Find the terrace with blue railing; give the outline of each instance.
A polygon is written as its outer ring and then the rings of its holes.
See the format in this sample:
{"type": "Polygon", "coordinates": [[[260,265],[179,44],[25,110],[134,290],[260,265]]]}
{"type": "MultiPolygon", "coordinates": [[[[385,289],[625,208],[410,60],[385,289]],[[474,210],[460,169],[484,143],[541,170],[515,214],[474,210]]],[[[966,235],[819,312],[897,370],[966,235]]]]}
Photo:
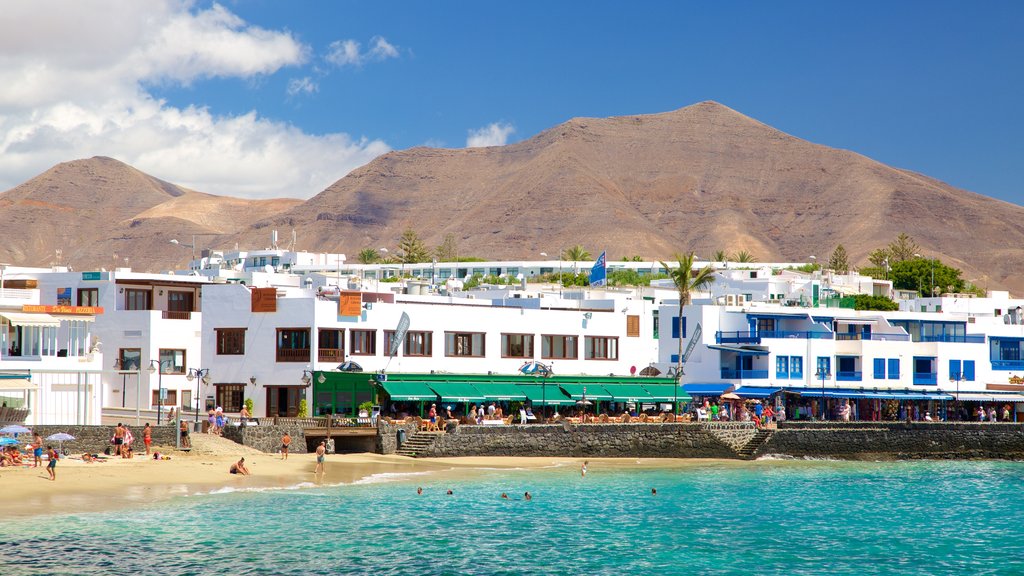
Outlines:
{"type": "Polygon", "coordinates": [[[768,370],[744,370],[726,369],[724,367],[721,371],[721,379],[768,379],[768,370]]]}

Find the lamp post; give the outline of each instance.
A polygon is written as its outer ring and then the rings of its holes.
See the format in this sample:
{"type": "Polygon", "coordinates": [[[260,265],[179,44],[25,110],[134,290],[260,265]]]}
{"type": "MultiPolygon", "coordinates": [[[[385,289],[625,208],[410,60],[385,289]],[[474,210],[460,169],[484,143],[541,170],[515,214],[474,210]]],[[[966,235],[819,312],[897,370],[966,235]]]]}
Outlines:
{"type": "Polygon", "coordinates": [[[201,393],[200,392],[200,384],[209,385],[211,381],[209,374],[209,368],[191,368],[185,378],[190,382],[197,379],[196,398],[195,421],[198,424],[199,405],[201,393]]]}
{"type": "Polygon", "coordinates": [[[824,367],[819,365],[818,369],[815,376],[820,378],[822,383],[821,412],[821,416],[822,420],[827,420],[827,412],[825,408],[826,403],[825,390],[825,380],[831,377],[830,372],[824,367]]]}
{"type": "Polygon", "coordinates": [[[150,361],[150,366],[148,367],[148,371],[151,375],[156,372],[158,372],[158,402],[157,425],[161,425],[163,392],[162,383],[162,375],[164,372],[164,365],[166,361],[156,360],[155,359],[150,361]]]}
{"type": "Polygon", "coordinates": [[[962,372],[956,372],[950,375],[950,382],[953,383],[955,382],[956,387],[956,391],[954,408],[956,420],[960,419],[959,382],[965,379],[962,372]]]}

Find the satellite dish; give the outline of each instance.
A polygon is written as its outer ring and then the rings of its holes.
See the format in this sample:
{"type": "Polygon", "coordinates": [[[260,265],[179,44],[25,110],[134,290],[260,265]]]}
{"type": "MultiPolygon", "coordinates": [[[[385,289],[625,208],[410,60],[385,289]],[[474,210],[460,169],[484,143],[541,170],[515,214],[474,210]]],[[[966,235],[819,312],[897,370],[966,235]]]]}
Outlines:
{"type": "Polygon", "coordinates": [[[269,274],[272,274],[274,271],[273,265],[268,264],[264,266],[264,271],[269,274]]]}

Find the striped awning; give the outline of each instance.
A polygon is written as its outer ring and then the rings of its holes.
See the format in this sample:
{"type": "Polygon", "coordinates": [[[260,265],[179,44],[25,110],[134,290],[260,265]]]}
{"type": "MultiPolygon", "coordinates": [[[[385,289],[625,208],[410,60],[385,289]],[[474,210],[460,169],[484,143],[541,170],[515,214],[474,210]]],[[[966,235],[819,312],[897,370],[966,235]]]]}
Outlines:
{"type": "Polygon", "coordinates": [[[0,312],[0,317],[7,319],[9,323],[15,326],[30,327],[60,327],[60,319],[49,314],[41,313],[7,312],[0,312]]]}

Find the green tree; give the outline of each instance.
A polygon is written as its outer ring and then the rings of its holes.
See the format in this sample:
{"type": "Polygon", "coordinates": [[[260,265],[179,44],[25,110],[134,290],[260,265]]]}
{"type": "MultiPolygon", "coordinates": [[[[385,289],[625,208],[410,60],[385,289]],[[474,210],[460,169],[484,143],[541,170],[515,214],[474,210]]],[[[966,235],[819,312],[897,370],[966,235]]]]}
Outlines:
{"type": "Polygon", "coordinates": [[[458,257],[458,246],[454,234],[449,233],[444,236],[442,243],[435,248],[435,255],[439,262],[456,262],[458,257]]]}
{"type": "Polygon", "coordinates": [[[955,292],[964,292],[966,283],[961,277],[962,270],[944,265],[939,259],[912,258],[914,259],[894,263],[891,268],[891,278],[896,289],[916,290],[923,296],[929,295],[933,287],[940,292],[948,291],[955,292]]]}
{"type": "Polygon", "coordinates": [[[376,249],[370,248],[365,248],[358,253],[357,260],[362,264],[371,264],[376,262],[380,259],[380,255],[376,249]]]}
{"type": "Polygon", "coordinates": [[[398,243],[398,248],[401,254],[399,258],[400,262],[409,264],[414,263],[424,262],[428,260],[428,252],[423,242],[415,231],[411,228],[404,231],[398,243]]]}
{"type": "Polygon", "coordinates": [[[591,254],[581,245],[578,244],[565,250],[562,255],[562,260],[577,261],[582,261],[591,259],[591,254]]]}
{"type": "Polygon", "coordinates": [[[889,261],[892,255],[891,251],[887,248],[879,248],[872,251],[868,256],[868,260],[874,268],[884,268],[889,261]]]}
{"type": "Polygon", "coordinates": [[[839,244],[834,250],[829,260],[828,268],[837,272],[845,274],[849,271],[849,267],[847,253],[843,245],[839,244]]]}
{"type": "Polygon", "coordinates": [[[752,263],[756,262],[756,258],[749,252],[745,250],[742,250],[732,255],[731,260],[735,262],[742,263],[752,263]]]}
{"type": "Polygon", "coordinates": [[[879,296],[860,294],[854,295],[854,310],[861,310],[895,311],[899,309],[898,303],[885,296],[879,296]]]}
{"type": "Polygon", "coordinates": [[[909,261],[915,258],[915,254],[920,253],[920,247],[910,236],[905,233],[901,233],[897,238],[889,244],[888,249],[891,256],[890,261],[890,265],[899,262],[909,261]]]}
{"type": "Polygon", "coordinates": [[[725,262],[728,258],[726,251],[722,250],[716,250],[712,256],[712,260],[720,262],[725,262]]]}
{"type": "MultiPolygon", "coordinates": [[[[677,291],[679,299],[679,311],[678,316],[675,320],[677,325],[681,326],[684,307],[690,304],[692,300],[692,293],[704,289],[714,282],[715,278],[714,271],[710,266],[694,271],[695,254],[691,252],[687,254],[675,253],[674,258],[678,263],[678,267],[673,268],[661,260],[660,264],[667,272],[677,291]]],[[[683,347],[682,333],[680,331],[678,342],[678,351],[676,377],[678,385],[682,375],[683,347]]]]}

